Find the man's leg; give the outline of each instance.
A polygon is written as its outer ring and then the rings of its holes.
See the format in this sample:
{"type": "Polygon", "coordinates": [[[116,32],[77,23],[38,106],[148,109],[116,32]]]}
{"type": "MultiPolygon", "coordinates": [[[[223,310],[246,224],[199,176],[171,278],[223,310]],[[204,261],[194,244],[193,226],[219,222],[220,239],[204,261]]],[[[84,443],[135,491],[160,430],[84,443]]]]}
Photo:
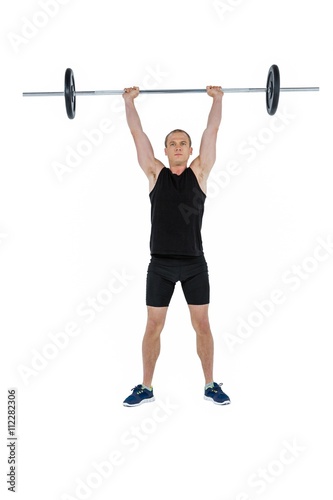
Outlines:
{"type": "Polygon", "coordinates": [[[146,328],[142,344],[143,372],[143,384],[148,387],[152,385],[153,374],[158,357],[160,353],[160,336],[164,326],[168,307],[157,307],[147,306],[147,313],[148,315],[146,328]]]}
{"type": "Polygon", "coordinates": [[[210,327],[208,315],[208,304],[202,305],[189,305],[189,308],[193,327],[196,332],[196,338],[197,352],[201,362],[206,384],[213,382],[213,370],[214,348],[214,342],[210,327]]]}

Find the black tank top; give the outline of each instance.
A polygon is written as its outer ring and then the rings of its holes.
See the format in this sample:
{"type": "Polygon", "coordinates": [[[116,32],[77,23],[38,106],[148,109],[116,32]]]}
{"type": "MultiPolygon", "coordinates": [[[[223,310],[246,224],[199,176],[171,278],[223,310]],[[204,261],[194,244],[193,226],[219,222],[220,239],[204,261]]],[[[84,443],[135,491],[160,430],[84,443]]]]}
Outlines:
{"type": "Polygon", "coordinates": [[[199,256],[203,255],[203,250],[201,234],[202,221],[206,196],[201,189],[192,168],[186,168],[181,175],[173,174],[169,168],[164,167],[159,174],[157,181],[153,189],[149,194],[151,203],[151,226],[150,249],[151,255],[186,256],[199,256]]]}

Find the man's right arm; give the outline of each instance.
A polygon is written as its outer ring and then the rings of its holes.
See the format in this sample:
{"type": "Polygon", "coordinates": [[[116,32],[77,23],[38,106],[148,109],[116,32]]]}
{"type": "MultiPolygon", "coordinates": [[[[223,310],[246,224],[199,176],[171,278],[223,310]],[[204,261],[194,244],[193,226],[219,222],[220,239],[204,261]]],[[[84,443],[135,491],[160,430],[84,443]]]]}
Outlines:
{"type": "Polygon", "coordinates": [[[156,178],[159,172],[164,165],[155,158],[152,146],[147,136],[143,131],[140,118],[134,104],[134,100],[139,94],[139,87],[133,87],[131,88],[126,88],[123,95],[125,102],[125,106],[127,122],[135,143],[139,164],[148,178],[150,183],[150,187],[152,188],[156,180],[156,178]]]}

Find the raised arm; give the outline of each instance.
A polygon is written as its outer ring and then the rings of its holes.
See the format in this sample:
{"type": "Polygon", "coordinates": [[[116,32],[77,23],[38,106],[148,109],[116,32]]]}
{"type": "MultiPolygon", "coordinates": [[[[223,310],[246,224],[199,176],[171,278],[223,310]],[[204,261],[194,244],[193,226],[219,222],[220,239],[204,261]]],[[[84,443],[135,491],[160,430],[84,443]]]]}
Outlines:
{"type": "Polygon", "coordinates": [[[216,146],[217,136],[222,117],[222,101],[224,93],[221,87],[207,86],[207,94],[213,98],[212,106],[208,118],[207,126],[203,133],[200,146],[199,156],[196,158],[191,166],[195,171],[198,176],[204,180],[207,180],[209,174],[216,160],[216,146]]]}
{"type": "Polygon", "coordinates": [[[150,181],[150,187],[152,187],[160,169],[164,166],[162,163],[156,160],[152,146],[147,136],[143,131],[140,119],[133,100],[139,95],[139,87],[131,87],[124,90],[123,97],[125,101],[125,106],[127,122],[135,143],[137,154],[139,164],[150,181]]]}

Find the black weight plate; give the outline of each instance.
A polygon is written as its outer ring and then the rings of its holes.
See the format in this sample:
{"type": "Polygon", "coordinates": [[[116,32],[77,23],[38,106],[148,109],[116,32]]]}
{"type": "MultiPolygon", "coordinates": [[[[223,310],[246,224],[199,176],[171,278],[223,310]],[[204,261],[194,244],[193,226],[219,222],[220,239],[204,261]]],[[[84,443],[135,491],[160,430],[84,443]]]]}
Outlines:
{"type": "Polygon", "coordinates": [[[268,75],[266,89],[266,105],[267,111],[269,115],[274,115],[277,109],[279,101],[280,89],[280,74],[279,69],[277,65],[272,65],[269,70],[268,75]]]}
{"type": "Polygon", "coordinates": [[[74,76],[73,72],[71,68],[67,68],[65,74],[65,83],[64,92],[66,108],[66,111],[69,118],[72,119],[75,117],[76,106],[75,83],[74,76]]]}

